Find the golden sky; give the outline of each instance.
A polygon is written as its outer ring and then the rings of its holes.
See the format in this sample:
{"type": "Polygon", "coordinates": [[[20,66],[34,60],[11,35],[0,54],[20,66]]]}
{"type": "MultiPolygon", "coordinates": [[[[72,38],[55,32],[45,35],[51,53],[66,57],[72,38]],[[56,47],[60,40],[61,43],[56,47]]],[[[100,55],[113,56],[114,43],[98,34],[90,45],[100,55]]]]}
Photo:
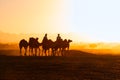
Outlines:
{"type": "Polygon", "coordinates": [[[0,24],[2,32],[3,31],[13,33],[33,33],[50,32],[66,32],[68,27],[68,19],[66,19],[66,16],[70,17],[69,16],[69,14],[72,14],[65,11],[67,10],[65,6],[69,6],[63,3],[65,3],[64,0],[32,0],[1,0],[0,9],[0,15],[1,19],[0,20],[1,24],[0,24]]]}
{"type": "Polygon", "coordinates": [[[94,42],[119,42],[120,40],[120,15],[119,6],[120,8],[120,1],[118,0],[0,0],[0,31],[2,31],[8,33],[13,33],[17,34],[22,33],[73,33],[72,36],[76,40],[81,40],[81,39],[94,42]],[[85,39],[83,38],[84,36],[85,38],[85,39]]]}

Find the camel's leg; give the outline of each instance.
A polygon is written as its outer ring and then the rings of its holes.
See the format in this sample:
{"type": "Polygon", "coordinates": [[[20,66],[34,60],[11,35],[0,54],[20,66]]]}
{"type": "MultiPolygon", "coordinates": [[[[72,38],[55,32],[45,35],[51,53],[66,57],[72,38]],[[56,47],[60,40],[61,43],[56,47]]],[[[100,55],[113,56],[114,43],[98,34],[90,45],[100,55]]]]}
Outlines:
{"type": "Polygon", "coordinates": [[[33,53],[33,48],[31,48],[31,52],[32,56],[34,56],[33,53]]]}
{"type": "Polygon", "coordinates": [[[67,53],[68,57],[70,53],[69,54],[69,45],[67,50],[68,54],[67,53]]]}
{"type": "Polygon", "coordinates": [[[47,49],[47,50],[46,53],[47,51],[47,56],[49,56],[49,49],[47,49]]]}
{"type": "Polygon", "coordinates": [[[50,56],[50,49],[48,49],[48,56],[50,56]]]}
{"type": "Polygon", "coordinates": [[[42,49],[42,53],[41,55],[42,57],[44,53],[44,49],[42,49]]]}
{"type": "Polygon", "coordinates": [[[31,50],[29,46],[29,57],[31,54],[31,50]]]}
{"type": "Polygon", "coordinates": [[[25,48],[25,54],[24,54],[26,57],[27,50],[26,46],[25,48]]]}
{"type": "Polygon", "coordinates": [[[51,56],[53,56],[53,49],[51,49],[51,56]]]}
{"type": "Polygon", "coordinates": [[[58,51],[57,55],[59,56],[61,53],[60,54],[60,49],[58,49],[58,51]]]}
{"type": "Polygon", "coordinates": [[[54,56],[57,56],[57,50],[59,49],[54,49],[54,56]]]}
{"type": "Polygon", "coordinates": [[[22,48],[20,46],[20,56],[22,56],[22,48]]]}
{"type": "Polygon", "coordinates": [[[52,56],[55,56],[55,51],[56,50],[52,49],[52,56]]]}
{"type": "Polygon", "coordinates": [[[58,51],[57,55],[60,56],[61,52],[61,48],[59,48],[58,51]]]}
{"type": "Polygon", "coordinates": [[[61,51],[61,56],[63,56],[63,48],[61,51]]]}
{"type": "Polygon", "coordinates": [[[41,56],[43,56],[43,48],[41,51],[41,56]]]}
{"type": "Polygon", "coordinates": [[[39,50],[39,57],[40,55],[40,48],[38,48],[39,50]]]}
{"type": "Polygon", "coordinates": [[[47,50],[45,48],[45,56],[47,56],[47,52],[46,54],[47,50]]]}
{"type": "Polygon", "coordinates": [[[45,53],[45,49],[43,49],[42,51],[42,55],[43,57],[45,53]]]}
{"type": "Polygon", "coordinates": [[[53,56],[53,49],[51,49],[51,56],[53,56]]]}
{"type": "Polygon", "coordinates": [[[44,52],[46,57],[46,50],[44,52]]]}
{"type": "Polygon", "coordinates": [[[61,55],[60,54],[60,49],[58,49],[57,52],[57,56],[61,55]]]}
{"type": "Polygon", "coordinates": [[[35,48],[35,56],[37,56],[37,48],[35,48]]]}

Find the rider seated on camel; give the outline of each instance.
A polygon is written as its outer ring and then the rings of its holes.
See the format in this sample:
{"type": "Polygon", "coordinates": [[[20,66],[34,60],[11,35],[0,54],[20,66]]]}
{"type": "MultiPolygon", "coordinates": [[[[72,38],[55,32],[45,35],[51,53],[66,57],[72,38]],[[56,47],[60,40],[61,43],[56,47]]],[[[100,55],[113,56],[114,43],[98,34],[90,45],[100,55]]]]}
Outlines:
{"type": "Polygon", "coordinates": [[[46,43],[44,42],[48,41],[47,34],[45,34],[44,39],[43,37],[42,43],[46,43]]]}
{"type": "Polygon", "coordinates": [[[58,42],[62,41],[62,37],[61,39],[60,34],[58,34],[56,41],[58,42]]]}
{"type": "Polygon", "coordinates": [[[39,39],[38,37],[35,39],[36,41],[35,40],[36,44],[39,44],[38,39],[39,39]]]}

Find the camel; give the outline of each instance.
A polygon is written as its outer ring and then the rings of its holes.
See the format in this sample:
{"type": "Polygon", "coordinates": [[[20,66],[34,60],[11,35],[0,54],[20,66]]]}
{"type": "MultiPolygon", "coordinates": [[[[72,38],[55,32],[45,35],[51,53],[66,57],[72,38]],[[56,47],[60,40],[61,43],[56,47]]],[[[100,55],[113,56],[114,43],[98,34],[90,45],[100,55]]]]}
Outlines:
{"type": "Polygon", "coordinates": [[[32,55],[34,55],[33,53],[33,49],[35,49],[35,55],[36,57],[37,55],[37,49],[39,49],[39,56],[40,54],[40,50],[39,46],[43,45],[42,44],[38,42],[38,38],[34,38],[33,37],[29,38],[29,56],[31,52],[32,55]]]}
{"type": "Polygon", "coordinates": [[[68,51],[70,46],[70,42],[72,42],[72,40],[68,39],[67,41],[66,38],[63,42],[63,47],[61,48],[66,49],[66,47],[68,51]]]}
{"type": "MultiPolygon", "coordinates": [[[[51,53],[53,53],[54,43],[51,39],[47,40],[42,43],[42,53],[46,53],[45,54],[45,56],[47,56],[47,52],[48,52],[48,56],[49,54],[50,56],[50,48],[52,52],[51,53]]],[[[42,54],[42,55],[43,55],[44,54],[42,54]]],[[[51,54],[52,55],[54,54],[51,54]]]]}
{"type": "Polygon", "coordinates": [[[66,38],[61,45],[62,45],[62,53],[61,51],[63,57],[64,55],[64,51],[67,50],[69,51],[70,43],[73,41],[69,39],[67,40],[66,38]]]}
{"type": "Polygon", "coordinates": [[[68,39],[69,40],[66,39],[64,40],[60,38],[61,39],[56,39],[56,41],[52,41],[51,39],[47,39],[47,34],[45,34],[45,38],[44,36],[42,43],[40,43],[38,42],[38,38],[36,38],[30,37],[29,39],[29,43],[24,39],[21,40],[19,44],[20,52],[20,56],[21,54],[21,50],[23,46],[25,50],[25,54],[23,55],[26,55],[28,45],[29,47],[29,55],[31,55],[31,54],[37,56],[37,49],[39,49],[39,56],[40,54],[40,48],[38,47],[42,46],[42,56],[44,52],[45,56],[51,55],[54,56],[58,56],[56,55],[61,56],[62,54],[62,57],[65,50],[69,50],[70,42],[72,42],[72,40],[68,39]],[[35,50],[34,53],[35,54],[33,54],[33,50],[35,50]],[[48,55],[47,53],[48,51],[48,55]]]}
{"type": "Polygon", "coordinates": [[[25,39],[21,39],[23,40],[20,40],[19,45],[20,51],[20,55],[22,55],[22,48],[26,49],[25,50],[24,56],[25,55],[26,56],[27,49],[29,44],[28,43],[25,39]]]}
{"type": "Polygon", "coordinates": [[[61,43],[62,45],[63,41],[62,39],[59,39],[54,42],[53,51],[54,49],[54,54],[59,56],[61,53],[62,47],[61,43]]]}

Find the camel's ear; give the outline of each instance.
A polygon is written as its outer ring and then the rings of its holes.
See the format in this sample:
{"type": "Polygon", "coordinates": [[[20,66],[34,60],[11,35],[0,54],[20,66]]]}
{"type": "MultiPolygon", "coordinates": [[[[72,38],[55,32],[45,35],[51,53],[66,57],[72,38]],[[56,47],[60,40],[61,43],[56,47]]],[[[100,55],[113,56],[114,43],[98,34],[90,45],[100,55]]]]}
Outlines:
{"type": "Polygon", "coordinates": [[[73,42],[71,39],[70,42],[73,42]]]}

